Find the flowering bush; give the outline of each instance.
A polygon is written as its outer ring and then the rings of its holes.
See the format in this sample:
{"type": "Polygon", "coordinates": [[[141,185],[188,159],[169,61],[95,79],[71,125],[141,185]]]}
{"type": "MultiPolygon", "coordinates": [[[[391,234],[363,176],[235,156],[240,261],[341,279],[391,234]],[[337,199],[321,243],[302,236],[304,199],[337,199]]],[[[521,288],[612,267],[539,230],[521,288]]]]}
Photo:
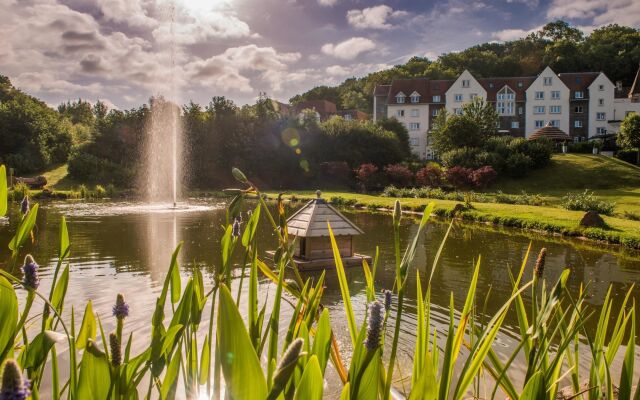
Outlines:
{"type": "Polygon", "coordinates": [[[442,185],[443,181],[443,173],[442,169],[438,166],[434,164],[430,164],[420,169],[416,174],[416,182],[419,186],[438,187],[442,185]]]}
{"type": "Polygon", "coordinates": [[[376,188],[380,182],[380,178],[378,173],[378,169],[375,165],[371,164],[362,164],[356,171],[356,177],[359,183],[361,183],[364,187],[364,189],[369,190],[376,188]]]}
{"type": "Polygon", "coordinates": [[[447,169],[445,173],[446,179],[450,184],[457,188],[473,185],[472,177],[473,169],[455,166],[447,169]]]}
{"type": "Polygon", "coordinates": [[[413,175],[409,168],[404,165],[400,164],[393,164],[385,167],[384,170],[387,177],[390,183],[399,187],[406,187],[411,185],[413,180],[413,175]]]}
{"type": "Polygon", "coordinates": [[[497,172],[490,166],[484,166],[475,170],[471,174],[471,179],[474,185],[479,188],[485,188],[494,183],[497,177],[497,172]]]}

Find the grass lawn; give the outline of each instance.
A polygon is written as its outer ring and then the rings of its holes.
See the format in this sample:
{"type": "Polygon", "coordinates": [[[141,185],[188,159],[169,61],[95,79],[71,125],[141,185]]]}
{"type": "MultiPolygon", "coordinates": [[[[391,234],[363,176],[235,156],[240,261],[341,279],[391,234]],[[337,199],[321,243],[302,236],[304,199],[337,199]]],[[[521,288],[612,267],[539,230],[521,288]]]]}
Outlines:
{"type": "Polygon", "coordinates": [[[73,180],[68,176],[68,168],[67,164],[62,164],[51,169],[41,174],[47,179],[47,187],[52,190],[65,191],[78,187],[81,184],[73,180]]]}

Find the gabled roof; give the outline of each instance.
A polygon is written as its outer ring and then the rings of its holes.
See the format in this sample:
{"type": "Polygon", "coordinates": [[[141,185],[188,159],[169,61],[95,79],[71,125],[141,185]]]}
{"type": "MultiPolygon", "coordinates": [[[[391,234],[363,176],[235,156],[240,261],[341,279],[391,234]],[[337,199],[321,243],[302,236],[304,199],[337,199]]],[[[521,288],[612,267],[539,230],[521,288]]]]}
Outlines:
{"type": "Polygon", "coordinates": [[[330,224],[335,236],[352,236],[364,233],[364,232],[333,207],[320,197],[318,192],[318,198],[310,201],[287,220],[287,227],[289,234],[300,237],[329,237],[329,232],[327,222],[330,224]]]}
{"type": "Polygon", "coordinates": [[[561,73],[557,75],[565,85],[573,92],[577,91],[581,91],[586,92],[586,90],[600,74],[599,72],[583,72],[579,73],[561,73]]]}
{"type": "Polygon", "coordinates": [[[429,100],[428,79],[424,78],[414,78],[412,79],[394,79],[391,84],[387,104],[398,104],[396,98],[396,94],[401,93],[409,93],[416,92],[421,95],[419,103],[427,103],[429,100]]]}
{"type": "Polygon", "coordinates": [[[487,99],[485,100],[492,102],[497,100],[497,92],[506,86],[515,92],[516,101],[524,101],[526,89],[535,81],[536,77],[532,76],[527,76],[525,77],[488,78],[481,78],[477,80],[487,92],[487,99]]]}
{"type": "Polygon", "coordinates": [[[311,100],[305,101],[299,103],[294,106],[295,111],[298,113],[305,109],[312,109],[316,111],[321,114],[334,114],[337,112],[337,108],[335,104],[329,101],[325,100],[311,100]]]}

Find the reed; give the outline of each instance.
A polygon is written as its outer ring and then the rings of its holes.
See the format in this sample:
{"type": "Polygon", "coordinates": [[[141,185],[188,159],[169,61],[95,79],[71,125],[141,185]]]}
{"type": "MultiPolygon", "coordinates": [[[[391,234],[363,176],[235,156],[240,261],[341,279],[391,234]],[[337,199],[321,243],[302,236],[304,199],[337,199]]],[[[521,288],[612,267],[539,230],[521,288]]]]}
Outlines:
{"type": "MultiPolygon", "coordinates": [[[[634,375],[636,312],[630,291],[617,308],[608,294],[598,316],[585,302],[589,287],[572,294],[565,287],[570,272],[566,269],[555,283],[547,283],[544,272],[545,252],[540,253],[532,280],[525,281],[526,255],[516,276],[511,276],[512,294],[489,320],[478,319],[480,302],[476,291],[482,259],[477,260],[465,300],[450,298],[448,331],[438,333],[431,324],[431,281],[449,232],[441,244],[428,276],[423,279],[413,267],[417,247],[435,204],[428,205],[415,236],[402,250],[399,233],[402,210],[398,201],[393,217],[396,259],[394,287],[378,297],[376,286],[377,255],[371,265],[363,264],[369,313],[360,320],[354,315],[349,286],[332,232],[331,236],[338,279],[344,305],[344,315],[332,315],[323,307],[324,273],[315,281],[303,278],[295,264],[287,230],[284,204],[280,200],[273,215],[260,192],[239,170],[232,171],[242,185],[228,207],[218,267],[209,290],[197,268],[186,281],[180,276],[178,260],[181,244],[175,250],[151,319],[152,334],[145,347],[138,351],[131,348],[135,332],[126,328],[129,305],[121,295],[114,296],[113,316],[97,316],[88,301],[81,316],[72,308],[70,321],[62,318],[70,275],[67,259],[71,247],[66,221],[62,218],[57,261],[49,294],[39,291],[36,260],[26,257],[22,278],[14,271],[0,271],[0,361],[3,376],[0,400],[33,398],[100,399],[322,399],[327,368],[335,369],[342,385],[341,399],[459,399],[468,398],[555,399],[557,395],[593,400],[601,398],[640,399],[640,392],[632,381],[634,375]],[[395,363],[403,315],[407,277],[415,273],[418,300],[414,362],[410,377],[396,377],[395,363]],[[518,346],[506,360],[497,356],[492,345],[509,312],[516,314],[519,326],[518,346]],[[277,235],[278,248],[273,261],[264,260],[257,249],[257,232],[261,218],[266,220],[277,235]],[[331,318],[346,318],[352,352],[347,356],[334,337],[331,318]],[[258,281],[260,274],[273,282],[277,290],[271,305],[258,301],[258,281]],[[248,269],[247,291],[237,284],[237,293],[232,293],[233,260],[243,259],[242,270],[248,269]],[[247,195],[259,199],[246,221],[239,220],[247,195]],[[514,376],[510,368],[516,358],[526,359],[525,376],[514,376]],[[285,294],[294,311],[288,320],[283,320],[280,311],[285,294]],[[610,367],[625,343],[622,370],[613,372],[610,367]],[[116,332],[104,332],[100,318],[115,318],[116,332]],[[584,328],[587,318],[598,318],[598,331],[589,333],[584,328]],[[51,386],[41,393],[45,373],[50,373],[51,386]],[[61,349],[68,348],[68,363],[58,360],[61,349]],[[526,307],[522,294],[531,291],[531,305],[526,307]],[[25,301],[18,302],[17,291],[26,291],[25,301]],[[388,318],[395,305],[395,319],[388,318]],[[208,306],[209,317],[202,320],[208,306]],[[286,326],[286,336],[278,334],[286,326]],[[577,366],[589,364],[587,371],[577,366]]],[[[38,210],[37,204],[25,214],[10,245],[12,261],[17,259],[31,234],[38,210]]],[[[3,166],[0,170],[0,213],[6,213],[6,185],[3,166]]]]}

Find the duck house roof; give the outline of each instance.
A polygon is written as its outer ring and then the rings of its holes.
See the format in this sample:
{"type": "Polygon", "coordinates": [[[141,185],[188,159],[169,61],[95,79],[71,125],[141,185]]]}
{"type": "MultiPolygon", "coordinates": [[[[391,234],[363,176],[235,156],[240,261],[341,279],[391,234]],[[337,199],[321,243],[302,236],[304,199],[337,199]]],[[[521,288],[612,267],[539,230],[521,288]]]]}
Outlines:
{"type": "Polygon", "coordinates": [[[337,210],[320,197],[320,192],[318,191],[317,198],[310,201],[287,220],[287,226],[288,232],[292,235],[300,237],[318,237],[329,236],[328,222],[335,236],[352,236],[362,234],[364,232],[337,210]]]}

